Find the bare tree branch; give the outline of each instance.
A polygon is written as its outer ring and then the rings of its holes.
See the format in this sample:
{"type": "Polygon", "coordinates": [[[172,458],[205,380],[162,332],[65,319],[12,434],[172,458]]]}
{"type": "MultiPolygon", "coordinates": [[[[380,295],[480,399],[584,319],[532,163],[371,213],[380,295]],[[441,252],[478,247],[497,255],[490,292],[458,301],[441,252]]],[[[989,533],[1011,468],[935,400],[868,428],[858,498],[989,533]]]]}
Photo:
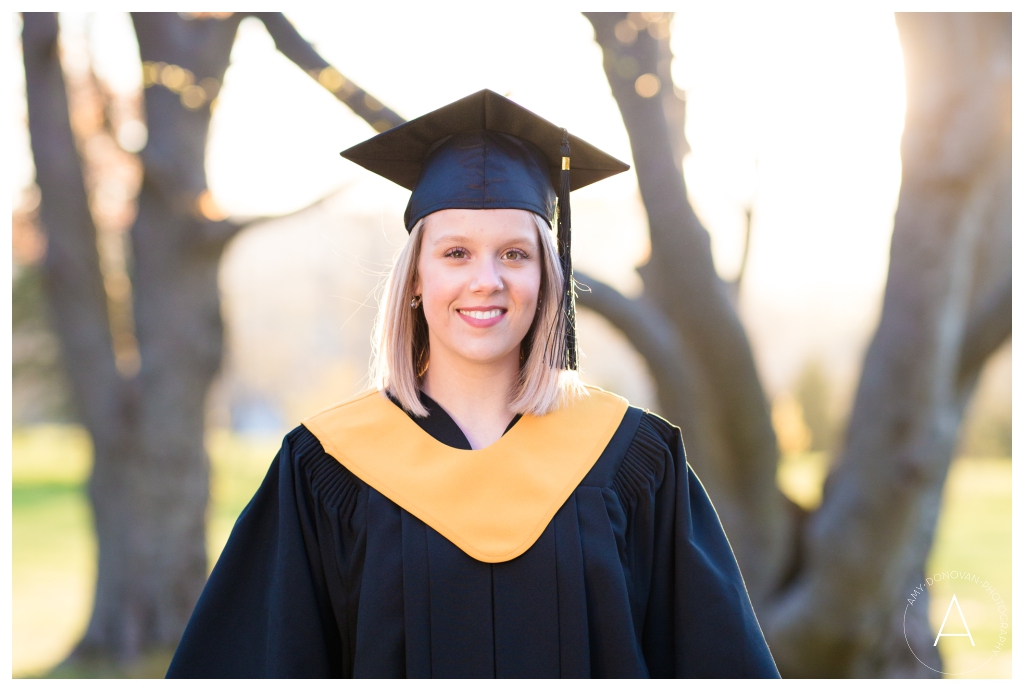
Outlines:
{"type": "Polygon", "coordinates": [[[743,208],[744,216],[744,236],[743,249],[740,264],[736,275],[732,280],[727,282],[727,286],[732,304],[734,309],[738,309],[740,291],[748,262],[750,246],[753,208],[752,204],[748,204],[743,208]]]}
{"type": "Polygon", "coordinates": [[[983,229],[975,255],[973,284],[961,346],[959,375],[957,380],[958,388],[967,391],[973,389],[973,381],[990,355],[1010,336],[1012,325],[1012,264],[1010,251],[1012,244],[1012,180],[1011,151],[1008,146],[996,157],[991,169],[989,198],[980,197],[980,204],[988,207],[983,214],[983,229]]]}
{"type": "Polygon", "coordinates": [[[258,12],[253,14],[261,20],[272,37],[278,50],[338,98],[379,132],[384,131],[405,122],[403,118],[380,102],[333,67],[302,37],[287,18],[281,13],[258,12]]]}
{"type": "MultiPolygon", "coordinates": [[[[889,272],[880,323],[866,355],[845,444],[827,479],[823,503],[807,523],[800,576],[760,619],[782,674],[794,676],[920,676],[931,673],[908,652],[901,615],[908,586],[918,583],[932,544],[944,484],[957,440],[959,424],[976,376],[961,382],[965,358],[972,363],[1002,340],[1009,326],[1007,281],[986,295],[973,318],[970,309],[972,286],[977,283],[978,256],[995,219],[1009,218],[1009,195],[1000,194],[1009,149],[1010,19],[1008,14],[913,13],[896,15],[907,75],[907,113],[902,146],[903,177],[894,225],[889,272]]],[[[936,654],[923,610],[905,633],[918,650],[936,654]]],[[[1009,255],[1009,233],[994,233],[993,254],[1009,255]]]]}
{"type": "MultiPolygon", "coordinates": [[[[687,105],[685,92],[674,86],[671,71],[673,56],[670,42],[666,40],[659,40],[656,73],[663,87],[659,95],[668,125],[673,157],[678,171],[682,175],[682,160],[691,150],[685,132],[687,105]]],[[[673,20],[674,13],[664,13],[657,23],[658,27],[668,28],[673,20]]],[[[642,21],[643,14],[631,13],[629,16],[636,20],[642,21]]],[[[649,27],[646,32],[651,33],[649,27]]]]}
{"type": "MultiPolygon", "coordinates": [[[[719,469],[712,461],[720,452],[705,445],[715,442],[701,429],[702,419],[698,413],[701,388],[704,384],[693,353],[679,336],[674,326],[658,305],[645,297],[629,298],[607,284],[577,271],[576,277],[582,288],[578,291],[577,305],[597,312],[623,333],[646,361],[656,387],[661,413],[682,429],[688,462],[695,468],[705,485],[722,486],[719,469]]],[[[729,494],[719,493],[715,499],[715,506],[724,523],[734,524],[742,523],[743,511],[729,494]]]]}
{"type": "MultiPolygon", "coordinates": [[[[322,57],[309,42],[302,37],[288,19],[281,13],[258,12],[250,14],[261,20],[274,41],[277,49],[378,131],[384,131],[405,122],[403,118],[339,72],[322,57]]],[[[212,250],[220,249],[236,235],[249,226],[280,217],[208,219],[197,213],[197,239],[200,245],[212,250]]],[[[311,208],[321,203],[325,197],[304,208],[311,208]]]]}
{"type": "Polygon", "coordinates": [[[713,399],[701,402],[717,411],[720,426],[728,440],[729,458],[724,460],[735,491],[756,493],[774,481],[776,459],[774,454],[763,455],[776,445],[768,409],[744,329],[731,305],[724,284],[715,271],[709,236],[688,202],[686,183],[674,160],[671,131],[662,105],[665,94],[673,89],[664,70],[658,93],[650,95],[638,93],[635,82],[645,74],[658,74],[663,60],[661,41],[642,29],[632,43],[623,43],[614,33],[618,23],[633,21],[627,13],[584,13],[595,27],[596,39],[603,50],[605,71],[626,125],[641,193],[648,214],[651,239],[651,260],[641,271],[647,296],[662,307],[698,356],[702,367],[715,378],[717,391],[713,399]]]}
{"type": "Polygon", "coordinates": [[[725,282],[716,274],[709,236],[689,204],[685,180],[674,151],[681,146],[681,113],[675,112],[671,125],[666,114],[666,101],[680,105],[671,80],[668,25],[665,17],[653,24],[637,13],[584,13],[594,26],[597,43],[602,47],[606,75],[626,126],[640,189],[649,222],[651,250],[649,263],[640,269],[647,299],[659,306],[693,354],[693,378],[696,402],[684,415],[697,417],[686,445],[694,444],[712,455],[702,463],[715,471],[704,480],[716,506],[730,502],[738,508],[734,515],[724,510],[722,518],[748,582],[755,608],[780,583],[788,566],[786,562],[791,551],[791,516],[775,483],[778,453],[769,410],[746,333],[731,303],[725,282]]]}
{"type": "Polygon", "coordinates": [[[1011,276],[1007,275],[999,287],[994,290],[982,301],[965,326],[958,378],[961,382],[978,373],[987,359],[1011,334],[1012,322],[1012,283],[1011,276]]]}
{"type": "Polygon", "coordinates": [[[648,363],[658,389],[659,400],[670,405],[672,412],[664,411],[674,419],[681,419],[675,415],[690,410],[694,404],[692,386],[686,386],[692,377],[687,368],[693,366],[684,361],[684,347],[671,323],[658,306],[644,297],[628,298],[612,287],[577,270],[576,279],[584,289],[578,291],[577,302],[581,307],[593,310],[604,317],[627,336],[632,344],[648,363]]]}
{"type": "Polygon", "coordinates": [[[43,270],[53,326],[60,340],[63,357],[72,385],[79,415],[92,434],[102,436],[110,431],[111,421],[122,420],[121,380],[116,368],[109,322],[108,307],[96,242],[96,229],[89,209],[82,168],[71,127],[64,79],[58,53],[58,25],[56,13],[23,13],[23,45],[30,133],[37,180],[42,196],[40,215],[47,237],[47,249],[43,270]]]}

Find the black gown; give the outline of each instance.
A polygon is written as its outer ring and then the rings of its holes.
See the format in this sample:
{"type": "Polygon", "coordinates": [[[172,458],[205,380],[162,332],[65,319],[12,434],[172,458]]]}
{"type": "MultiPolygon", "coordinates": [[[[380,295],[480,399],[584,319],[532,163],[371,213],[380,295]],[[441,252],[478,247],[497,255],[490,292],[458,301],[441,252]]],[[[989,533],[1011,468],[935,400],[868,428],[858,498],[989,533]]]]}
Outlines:
{"type": "MultiPolygon", "coordinates": [[[[490,564],[473,559],[440,534],[360,480],[326,452],[316,437],[302,425],[288,434],[263,483],[238,520],[193,613],[166,676],[179,677],[779,677],[763,637],[730,546],[704,488],[686,462],[679,429],[655,415],[630,407],[603,454],[528,551],[513,560],[490,564]]],[[[435,439],[454,448],[471,449],[466,437],[441,407],[424,395],[431,416],[413,419],[435,439]]]]}

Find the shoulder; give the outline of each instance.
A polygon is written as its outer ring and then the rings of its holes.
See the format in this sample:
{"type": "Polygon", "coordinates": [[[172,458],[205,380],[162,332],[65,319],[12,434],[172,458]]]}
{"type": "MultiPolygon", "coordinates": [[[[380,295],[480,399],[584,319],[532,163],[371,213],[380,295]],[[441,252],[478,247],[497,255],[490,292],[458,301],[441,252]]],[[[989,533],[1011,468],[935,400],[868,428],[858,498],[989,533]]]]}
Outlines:
{"type": "Polygon", "coordinates": [[[631,447],[636,452],[652,452],[656,454],[665,454],[674,455],[682,452],[682,441],[680,428],[658,415],[646,410],[641,411],[639,423],[631,447]]]}
{"type": "Polygon", "coordinates": [[[326,451],[320,441],[303,423],[286,435],[282,451],[282,457],[291,464],[295,474],[303,478],[311,493],[325,505],[336,507],[352,505],[357,495],[366,485],[349,471],[336,459],[326,451]]]}
{"type": "Polygon", "coordinates": [[[652,497],[663,485],[667,477],[674,479],[678,468],[686,467],[679,428],[658,415],[631,406],[625,420],[634,419],[635,429],[610,483],[612,489],[629,505],[645,497],[652,497]]]}

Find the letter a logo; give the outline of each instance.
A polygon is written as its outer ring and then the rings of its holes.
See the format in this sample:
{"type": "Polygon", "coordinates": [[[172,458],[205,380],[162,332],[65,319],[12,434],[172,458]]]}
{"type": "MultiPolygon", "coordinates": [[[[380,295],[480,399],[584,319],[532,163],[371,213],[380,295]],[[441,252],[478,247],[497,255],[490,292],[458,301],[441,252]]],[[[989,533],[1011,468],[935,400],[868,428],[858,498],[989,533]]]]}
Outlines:
{"type": "Polygon", "coordinates": [[[964,615],[955,594],[953,594],[951,601],[948,607],[933,646],[937,646],[939,638],[944,636],[957,637],[961,637],[965,636],[969,638],[973,647],[975,645],[964,615]],[[943,630],[954,604],[955,604],[965,629],[966,633],[943,633],[943,630]]]}

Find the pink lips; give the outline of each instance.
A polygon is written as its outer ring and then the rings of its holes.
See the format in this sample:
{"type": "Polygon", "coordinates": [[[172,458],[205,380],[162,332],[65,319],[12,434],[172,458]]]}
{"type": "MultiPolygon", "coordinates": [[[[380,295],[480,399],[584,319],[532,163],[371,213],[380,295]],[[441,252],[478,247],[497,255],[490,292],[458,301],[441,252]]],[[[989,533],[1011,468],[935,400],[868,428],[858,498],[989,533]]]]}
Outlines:
{"type": "Polygon", "coordinates": [[[500,322],[507,313],[507,309],[495,306],[480,306],[482,307],[464,308],[460,308],[457,312],[464,321],[471,326],[482,328],[490,327],[500,322]],[[468,312],[479,315],[496,312],[497,314],[485,317],[475,316],[466,313],[468,312]]]}

